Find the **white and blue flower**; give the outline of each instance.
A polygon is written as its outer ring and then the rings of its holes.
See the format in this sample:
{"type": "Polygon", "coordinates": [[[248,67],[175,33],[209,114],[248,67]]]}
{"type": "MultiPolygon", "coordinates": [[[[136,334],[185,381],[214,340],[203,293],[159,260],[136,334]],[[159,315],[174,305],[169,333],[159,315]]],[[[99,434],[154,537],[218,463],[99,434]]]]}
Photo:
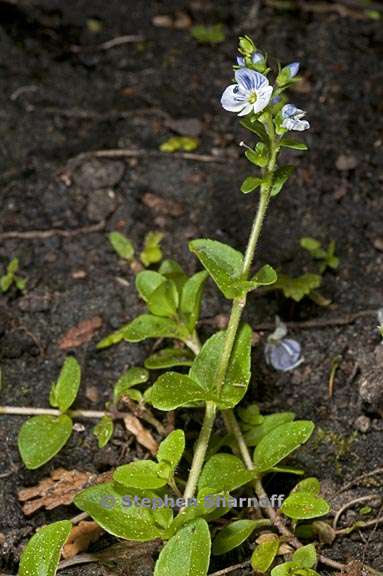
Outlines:
{"type": "Polygon", "coordinates": [[[306,113],[292,104],[286,104],[281,111],[282,122],[281,127],[288,130],[303,131],[310,128],[310,123],[306,120],[302,120],[306,113]]]}
{"type": "Polygon", "coordinates": [[[273,90],[269,83],[268,79],[262,74],[256,71],[245,68],[239,68],[235,73],[235,79],[237,83],[229,86],[225,89],[221,98],[221,103],[224,109],[233,112],[237,112],[239,116],[243,116],[252,112],[257,113],[262,111],[269,103],[273,90]]]}
{"type": "Polygon", "coordinates": [[[269,341],[265,347],[265,357],[267,364],[271,365],[275,370],[285,372],[289,371],[300,365],[303,361],[301,354],[301,347],[298,341],[289,338],[284,338],[275,342],[269,341]]]}

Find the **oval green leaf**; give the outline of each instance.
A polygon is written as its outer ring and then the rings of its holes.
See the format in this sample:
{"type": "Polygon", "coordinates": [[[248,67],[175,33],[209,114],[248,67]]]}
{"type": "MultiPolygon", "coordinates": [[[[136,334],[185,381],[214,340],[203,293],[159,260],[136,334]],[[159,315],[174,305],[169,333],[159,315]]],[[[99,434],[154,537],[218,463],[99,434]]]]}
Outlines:
{"type": "Polygon", "coordinates": [[[129,487],[140,489],[157,489],[167,485],[167,480],[158,476],[158,464],[150,460],[138,460],[118,467],[113,474],[113,480],[126,487],[131,488],[129,487]]]}
{"type": "Polygon", "coordinates": [[[292,561],[299,563],[302,567],[307,568],[314,568],[317,563],[317,554],[315,546],[313,543],[306,545],[301,547],[295,551],[292,557],[292,561]]]}
{"type": "Polygon", "coordinates": [[[251,565],[254,571],[258,573],[266,573],[272,564],[278,552],[280,544],[278,539],[277,538],[264,542],[256,546],[251,557],[251,565]]]}
{"type": "Polygon", "coordinates": [[[203,519],[199,518],[189,523],[182,528],[170,539],[162,550],[155,566],[154,576],[206,576],[208,572],[210,557],[211,542],[209,530],[207,522],[203,519]]]}
{"type": "Polygon", "coordinates": [[[229,492],[236,489],[252,480],[255,475],[247,469],[239,458],[230,454],[216,454],[209,459],[204,466],[199,479],[198,484],[199,492],[209,489],[212,494],[223,492],[229,492]]]}
{"type": "Polygon", "coordinates": [[[319,495],[320,493],[320,483],[318,479],[314,477],[308,477],[299,482],[293,489],[292,492],[306,492],[310,493],[314,495],[319,495]]]}
{"type": "Polygon", "coordinates": [[[113,231],[108,236],[109,240],[112,246],[116,252],[120,257],[129,261],[133,259],[134,255],[134,247],[131,241],[127,237],[117,231],[113,231]]]}
{"type": "Polygon", "coordinates": [[[185,449],[185,435],[183,430],[175,430],[171,432],[167,438],[161,442],[156,456],[159,463],[164,462],[169,464],[173,470],[177,467],[181,459],[185,449]]]}
{"type": "Polygon", "coordinates": [[[191,366],[193,362],[194,356],[190,350],[178,348],[166,348],[146,358],[144,365],[148,370],[158,370],[176,367],[179,366],[191,366]]]}
{"type": "Polygon", "coordinates": [[[245,434],[245,438],[247,446],[254,446],[258,444],[262,439],[264,437],[277,427],[283,424],[293,421],[296,415],[292,412],[283,412],[264,416],[263,417],[260,423],[249,429],[245,434]]]}
{"type": "Polygon", "coordinates": [[[97,346],[98,349],[106,348],[123,340],[130,342],[138,342],[150,338],[167,338],[187,340],[189,334],[186,328],[172,319],[160,317],[149,314],[143,314],[134,319],[133,321],[125,325],[99,342],[97,346]]]}
{"type": "Polygon", "coordinates": [[[62,412],[66,412],[75,400],[79,389],[81,378],[81,369],[79,364],[75,357],[69,355],[65,360],[56,383],[52,385],[50,396],[50,404],[54,407],[58,407],[62,412]]]}
{"type": "Polygon", "coordinates": [[[314,429],[314,423],[302,420],[280,425],[265,436],[263,438],[256,447],[254,454],[254,461],[256,472],[265,472],[275,466],[309,439],[314,429]]]}
{"type": "Polygon", "coordinates": [[[328,503],[322,498],[311,493],[299,491],[291,493],[283,503],[281,507],[281,512],[287,516],[295,520],[305,520],[320,517],[329,513],[330,507],[328,503]]]}
{"type": "Polygon", "coordinates": [[[189,249],[195,254],[226,298],[232,299],[238,296],[242,293],[241,289],[236,288],[235,282],[239,280],[242,270],[243,256],[240,252],[225,244],[220,242],[207,239],[197,239],[189,243],[189,249]]]}
{"type": "Polygon", "coordinates": [[[212,555],[221,555],[226,553],[241,545],[245,541],[248,539],[257,526],[257,520],[250,520],[244,519],[242,520],[235,521],[227,525],[221,530],[218,533],[213,542],[212,549],[212,555]]]}
{"type": "Polygon", "coordinates": [[[106,446],[113,434],[113,421],[111,417],[105,414],[99,421],[93,429],[94,434],[98,440],[98,446],[100,449],[106,446]]]}
{"type": "Polygon", "coordinates": [[[161,510],[151,510],[149,501],[149,508],[142,505],[134,505],[133,499],[136,494],[141,499],[145,497],[151,498],[155,497],[155,493],[145,493],[110,483],[106,483],[89,487],[76,496],[74,500],[75,505],[81,510],[88,513],[104,530],[113,535],[120,538],[137,541],[147,541],[163,536],[163,513],[172,514],[169,508],[161,510]]]}
{"type": "Polygon", "coordinates": [[[195,274],[190,278],[187,281],[184,285],[182,291],[180,306],[180,311],[185,317],[187,323],[188,329],[192,332],[199,318],[203,290],[208,274],[206,271],[202,271],[195,274]]]}
{"type": "Polygon", "coordinates": [[[72,524],[68,519],[50,524],[39,529],[29,541],[23,551],[21,556],[18,574],[20,576],[54,576],[56,573],[60,557],[61,550],[68,538],[72,528],[72,524]]]}
{"type": "Polygon", "coordinates": [[[211,399],[207,391],[202,388],[198,383],[188,376],[174,372],[167,372],[159,377],[156,381],[153,386],[148,389],[145,393],[145,400],[151,404],[157,409],[167,411],[194,403],[204,401],[211,399]]]}
{"type": "Polygon", "coordinates": [[[62,415],[57,417],[46,415],[42,415],[29,418],[20,429],[18,439],[18,446],[22,460],[28,469],[35,469],[43,465],[55,456],[67,442],[72,432],[72,421],[70,417],[66,415],[62,415]]]}
{"type": "Polygon", "coordinates": [[[122,374],[115,385],[113,393],[115,403],[132,387],[146,382],[149,378],[149,372],[145,368],[139,367],[132,367],[122,374]]]}

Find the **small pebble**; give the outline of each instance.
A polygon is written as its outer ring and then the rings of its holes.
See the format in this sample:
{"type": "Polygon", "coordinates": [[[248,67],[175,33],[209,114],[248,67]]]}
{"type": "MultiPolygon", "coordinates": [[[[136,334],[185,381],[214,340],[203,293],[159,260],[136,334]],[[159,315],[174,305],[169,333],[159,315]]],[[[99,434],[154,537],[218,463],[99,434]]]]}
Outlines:
{"type": "Polygon", "coordinates": [[[364,415],[360,415],[355,421],[354,424],[354,428],[360,432],[362,433],[366,433],[369,429],[371,425],[371,421],[370,418],[364,415]]]}

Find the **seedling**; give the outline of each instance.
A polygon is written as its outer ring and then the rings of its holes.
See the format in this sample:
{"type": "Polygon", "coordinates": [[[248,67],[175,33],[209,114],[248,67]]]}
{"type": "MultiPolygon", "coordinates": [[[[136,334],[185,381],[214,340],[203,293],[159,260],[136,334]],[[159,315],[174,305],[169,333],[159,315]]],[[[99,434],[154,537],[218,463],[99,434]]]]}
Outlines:
{"type": "MultiPolygon", "coordinates": [[[[147,374],[140,369],[119,380],[114,391],[115,404],[124,395],[162,411],[203,409],[204,415],[188,474],[184,476],[185,465],[177,469],[184,456],[186,438],[182,430],[176,429],[162,441],[155,458],[135,461],[117,468],[111,481],[86,488],[73,500],[78,508],[93,518],[104,530],[121,539],[140,541],[161,540],[163,545],[154,570],[154,576],[204,576],[208,574],[211,554],[222,555],[236,548],[256,533],[261,533],[262,541],[255,548],[250,561],[255,571],[276,576],[315,576],[318,561],[340,569],[343,565],[318,555],[315,541],[319,523],[331,507],[320,494],[319,480],[312,478],[301,479],[289,494],[268,498],[263,487],[264,478],[277,472],[301,475],[303,471],[289,465],[288,458],[311,438],[314,428],[313,422],[296,419],[292,412],[262,415],[256,405],[238,408],[239,422],[234,410],[245,396],[251,377],[252,329],[241,319],[249,294],[262,287],[276,285],[277,273],[269,264],[254,272],[253,260],[267,210],[281,192],[293,168],[281,163],[282,148],[304,150],[305,144],[286,135],[291,131],[302,131],[310,128],[303,111],[288,103],[285,90],[297,81],[298,63],[292,63],[272,73],[267,60],[249,37],[241,37],[239,47],[240,55],[234,67],[235,82],[226,88],[221,99],[223,108],[242,117],[242,124],[259,142],[243,145],[252,170],[242,185],[242,193],[259,192],[257,209],[245,253],[224,243],[205,238],[193,240],[188,246],[205,270],[188,277],[175,261],[164,261],[158,271],[143,271],[136,276],[136,287],[148,310],[102,340],[99,349],[124,342],[138,342],[150,338],[165,340],[164,348],[147,359],[146,368],[152,370],[172,368],[146,384],[147,374]],[[232,307],[227,329],[215,333],[201,345],[197,331],[203,288],[208,275],[232,307]],[[218,410],[222,413],[228,432],[226,439],[211,439],[218,410]],[[234,497],[240,488],[241,494],[258,501],[259,517],[249,517],[243,499],[234,497]],[[313,541],[303,546],[297,537],[300,529],[310,533],[313,541]],[[143,393],[134,388],[138,383],[146,387],[143,393]],[[275,511],[275,501],[281,508],[275,511]]],[[[69,533],[69,525],[64,520],[45,528],[32,538],[22,554],[19,576],[41,574],[53,576],[57,568],[59,552],[69,533]]],[[[74,412],[69,412],[79,386],[79,370],[73,359],[52,389],[51,401],[62,413],[50,428],[60,429],[54,452],[58,450],[70,434],[74,412]]],[[[40,447],[24,440],[33,418],[21,430],[21,454],[35,468],[53,456],[53,451],[42,456],[40,447]]],[[[110,419],[100,423],[96,430],[101,446],[110,436],[110,419]]],[[[146,263],[155,261],[158,256],[152,245],[146,263]]],[[[324,534],[328,525],[322,521],[320,533],[324,534]]]]}
{"type": "MultiPolygon", "coordinates": [[[[162,233],[153,231],[148,233],[145,238],[143,249],[139,256],[140,260],[145,267],[148,267],[161,261],[163,256],[160,246],[161,240],[164,238],[162,233]]],[[[122,233],[115,231],[109,234],[109,241],[119,257],[130,262],[133,269],[139,269],[141,265],[135,259],[135,248],[133,242],[122,233]]]]}
{"type": "Polygon", "coordinates": [[[26,279],[16,274],[19,269],[19,262],[18,258],[13,258],[8,265],[6,269],[6,273],[0,277],[0,288],[3,293],[5,293],[10,289],[12,285],[15,285],[18,290],[24,291],[26,287],[27,281],[26,279]]]}

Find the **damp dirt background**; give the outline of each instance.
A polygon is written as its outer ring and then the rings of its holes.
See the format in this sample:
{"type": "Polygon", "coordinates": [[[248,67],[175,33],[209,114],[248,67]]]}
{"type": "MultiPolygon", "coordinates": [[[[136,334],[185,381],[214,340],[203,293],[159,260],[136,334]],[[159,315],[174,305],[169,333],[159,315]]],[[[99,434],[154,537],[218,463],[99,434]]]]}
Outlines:
{"type": "MultiPolygon", "coordinates": [[[[290,100],[307,110],[312,129],[303,135],[310,152],[286,154],[287,160],[299,166],[281,195],[273,203],[263,233],[257,265],[267,263],[296,275],[313,267],[299,247],[299,238],[309,235],[324,241],[335,240],[341,263],[338,272],[326,274],[321,292],[333,302],[327,309],[306,301],[296,306],[273,293],[250,299],[246,319],[254,326],[279,314],[286,320],[313,320],[343,316],[361,310],[375,310],[383,305],[382,148],[381,116],[383,111],[382,22],[325,12],[281,11],[261,5],[256,17],[247,22],[252,2],[140,1],[33,0],[22,2],[0,2],[0,263],[3,269],[10,257],[18,256],[29,286],[23,296],[13,290],[0,298],[1,405],[48,406],[48,392],[66,355],[57,345],[66,332],[81,321],[100,315],[103,324],[91,342],[73,350],[83,367],[83,380],[76,407],[102,409],[115,381],[127,366],[141,365],[152,344],[116,346],[106,351],[96,352],[96,340],[143,310],[134,290],[134,274],[115,254],[106,240],[106,232],[120,229],[140,246],[148,230],[163,230],[165,256],[178,259],[190,274],[199,267],[187,248],[188,239],[205,235],[243,248],[257,197],[240,195],[239,185],[250,170],[237,145],[246,134],[238,128],[234,116],[221,110],[218,97],[230,80],[238,33],[251,33],[261,48],[285,62],[301,60],[304,83],[290,100]],[[153,25],[155,15],[179,17],[181,13],[202,24],[224,23],[227,39],[216,47],[197,44],[188,30],[153,25]],[[166,138],[185,131],[198,133],[201,142],[198,153],[216,155],[217,162],[190,161],[163,154],[150,155],[166,138]],[[137,159],[77,159],[79,155],[96,149],[140,149],[147,152],[137,159]],[[79,235],[31,239],[3,238],[6,231],[71,230],[86,227],[79,235]],[[103,50],[87,48],[125,34],[141,34],[144,41],[103,50]],[[148,193],[167,202],[153,206],[148,193]],[[89,21],[96,21],[99,32],[90,31],[89,21]],[[92,224],[100,231],[85,233],[92,224]]],[[[291,331],[303,346],[305,362],[292,373],[279,374],[266,367],[261,350],[268,332],[260,333],[254,352],[254,374],[248,398],[259,401],[264,412],[293,409],[300,418],[313,418],[319,430],[311,443],[297,454],[293,461],[322,480],[324,493],[337,506],[360,495],[382,493],[378,476],[339,495],[339,490],[346,482],[383,464],[382,421],[378,405],[363,403],[358,392],[361,380],[376,363],[376,318],[372,314],[347,325],[291,331]],[[336,375],[333,399],[328,399],[327,388],[332,359],[339,354],[343,357],[336,375]],[[360,416],[368,416],[365,433],[359,430],[360,416]],[[356,362],[361,367],[358,376],[351,378],[356,362]]],[[[6,574],[15,573],[20,551],[37,526],[76,514],[75,506],[24,516],[16,496],[18,489],[35,484],[59,466],[101,472],[146,453],[133,441],[126,452],[124,430],[117,424],[113,441],[100,451],[86,421],[84,431],[76,432],[57,457],[36,472],[23,468],[17,450],[17,433],[23,417],[0,416],[0,566],[6,574]]],[[[340,561],[361,559],[382,570],[383,541],[381,529],[340,539],[326,554],[340,561]]],[[[204,319],[228,312],[228,305],[209,283],[202,313],[204,319]]],[[[111,571],[145,576],[153,573],[150,553],[128,567],[115,564],[111,571]]],[[[213,562],[213,570],[247,559],[252,543],[213,562]]],[[[176,424],[195,434],[201,414],[182,412],[176,424]]],[[[294,479],[280,475],[267,481],[268,490],[288,491],[294,479]]],[[[69,574],[105,574],[102,566],[90,565],[62,571],[69,574]]],[[[350,524],[358,516],[352,510],[342,518],[341,525],[350,524]]],[[[207,323],[200,328],[205,336],[213,330],[207,323]]],[[[232,573],[245,576],[250,569],[232,573]]]]}

